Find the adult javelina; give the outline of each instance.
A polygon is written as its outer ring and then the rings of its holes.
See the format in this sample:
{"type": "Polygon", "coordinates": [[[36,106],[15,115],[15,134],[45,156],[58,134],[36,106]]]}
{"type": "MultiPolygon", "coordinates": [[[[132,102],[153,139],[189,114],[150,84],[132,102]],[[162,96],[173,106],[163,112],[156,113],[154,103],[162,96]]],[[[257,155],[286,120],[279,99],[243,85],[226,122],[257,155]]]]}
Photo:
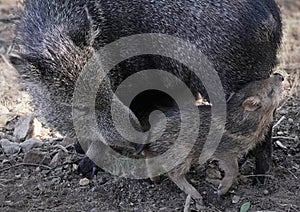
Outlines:
{"type": "MultiPolygon", "coordinates": [[[[71,103],[75,82],[84,65],[94,51],[111,42],[125,36],[144,33],[163,33],[181,38],[197,46],[213,64],[219,75],[227,97],[232,92],[236,91],[248,82],[268,78],[276,62],[276,54],[281,38],[281,20],[278,7],[273,0],[214,0],[210,1],[198,0],[179,1],[161,0],[154,1],[148,0],[133,1],[127,0],[117,1],[105,0],[101,1],[89,0],[84,1],[58,0],[24,0],[24,11],[20,13],[20,22],[17,29],[17,40],[20,47],[19,52],[23,62],[12,57],[12,61],[28,83],[28,87],[31,92],[40,116],[45,118],[48,123],[65,134],[73,134],[73,128],[71,118],[71,103]]],[[[120,144],[125,142],[113,127],[109,113],[110,98],[114,89],[128,76],[138,71],[146,69],[161,69],[173,73],[189,85],[193,93],[206,93],[200,80],[184,66],[171,59],[158,56],[144,55],[132,58],[122,62],[111,71],[109,75],[110,81],[105,81],[100,88],[96,108],[100,129],[110,143],[114,142],[120,144]]],[[[130,114],[137,128],[146,128],[149,111],[164,105],[170,107],[175,105],[171,99],[161,100],[161,96],[150,92],[150,95],[139,96],[130,107],[131,111],[120,102],[120,110],[130,114]],[[138,118],[143,126],[138,123],[138,118]]],[[[177,86],[168,81],[168,87],[177,86]]]]}
{"type": "MultiPolygon", "coordinates": [[[[217,160],[221,169],[223,169],[225,174],[220,183],[218,194],[223,194],[228,191],[238,174],[238,157],[249,151],[258,143],[263,140],[273,119],[274,113],[279,104],[281,95],[281,88],[283,77],[279,74],[275,74],[274,76],[264,80],[256,81],[250,83],[232,96],[228,103],[226,127],[222,138],[211,158],[217,160]]],[[[166,154],[164,159],[174,161],[181,160],[180,154],[167,150],[177,142],[175,151],[180,152],[181,150],[185,151],[191,143],[189,136],[192,132],[188,132],[178,139],[180,128],[184,124],[188,126],[195,126],[191,121],[197,121],[192,118],[186,117],[186,122],[182,123],[180,117],[180,113],[187,112],[186,114],[194,114],[187,111],[192,111],[192,106],[188,105],[187,107],[180,110],[174,110],[167,113],[167,122],[160,119],[152,126],[149,136],[150,143],[145,150],[146,155],[151,156],[166,154]],[[151,140],[158,137],[159,139],[151,140]]],[[[205,142],[210,126],[211,111],[209,106],[200,106],[199,111],[201,123],[199,130],[199,136],[188,155],[181,164],[168,172],[168,175],[177,186],[198,201],[202,205],[202,198],[199,192],[186,180],[185,175],[189,170],[192,164],[199,163],[203,165],[206,161],[199,158],[205,142]]],[[[213,151],[214,146],[210,146],[205,150],[204,154],[208,154],[213,151]]],[[[151,164],[148,165],[149,176],[154,176],[151,172],[151,164]]],[[[155,168],[162,165],[160,164],[155,164],[155,168]]]]}

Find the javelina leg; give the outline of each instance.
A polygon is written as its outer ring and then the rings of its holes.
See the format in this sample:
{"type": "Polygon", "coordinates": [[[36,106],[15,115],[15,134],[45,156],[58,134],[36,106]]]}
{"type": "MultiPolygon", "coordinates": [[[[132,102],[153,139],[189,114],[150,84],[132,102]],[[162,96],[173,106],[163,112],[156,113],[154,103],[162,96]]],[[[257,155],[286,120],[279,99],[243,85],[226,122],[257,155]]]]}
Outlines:
{"type": "MultiPolygon", "coordinates": [[[[255,157],[255,163],[256,167],[255,174],[258,175],[264,175],[270,170],[272,159],[273,146],[272,145],[272,126],[271,126],[266,136],[264,141],[257,146],[254,151],[255,157]]],[[[263,176],[258,176],[255,180],[256,183],[264,183],[265,181],[265,177],[263,176]]]]}
{"type": "Polygon", "coordinates": [[[222,195],[226,193],[229,190],[238,174],[238,165],[237,158],[234,156],[227,155],[226,158],[227,159],[222,159],[220,160],[219,165],[222,170],[224,170],[225,174],[222,180],[218,189],[218,195],[222,195]]]}
{"type": "MultiPolygon", "coordinates": [[[[150,164],[149,166],[149,161],[146,159],[146,164],[148,175],[148,176],[151,180],[151,181],[155,183],[159,183],[160,182],[160,178],[159,176],[153,177],[152,176],[152,171],[150,167],[152,166],[150,164]]],[[[148,158],[154,157],[158,155],[149,149],[147,148],[146,147],[143,151],[143,152],[146,156],[146,158],[148,158]]]]}
{"type": "Polygon", "coordinates": [[[183,191],[188,195],[189,195],[195,200],[198,205],[203,206],[203,199],[199,192],[188,182],[184,174],[180,174],[182,173],[175,171],[177,172],[170,172],[168,175],[173,182],[183,191]]]}

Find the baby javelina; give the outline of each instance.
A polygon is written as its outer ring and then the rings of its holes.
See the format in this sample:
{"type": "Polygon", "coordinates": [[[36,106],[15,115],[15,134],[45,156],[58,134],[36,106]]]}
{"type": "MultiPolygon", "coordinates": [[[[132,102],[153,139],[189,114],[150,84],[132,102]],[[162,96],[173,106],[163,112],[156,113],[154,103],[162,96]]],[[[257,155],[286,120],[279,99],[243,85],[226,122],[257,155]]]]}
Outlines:
{"type": "MultiPolygon", "coordinates": [[[[253,148],[261,141],[263,140],[269,126],[273,120],[274,113],[279,104],[281,96],[281,86],[284,79],[281,74],[275,74],[267,79],[259,81],[254,81],[250,83],[236,93],[228,100],[225,130],[221,140],[216,150],[209,159],[218,161],[220,167],[224,172],[224,176],[220,183],[218,190],[219,195],[225,194],[228,191],[238,174],[238,158],[253,148]]],[[[199,132],[197,140],[186,158],[179,165],[172,169],[167,171],[169,178],[182,190],[193,198],[198,204],[203,205],[202,198],[199,192],[186,180],[185,175],[189,170],[192,164],[203,164],[207,161],[199,161],[199,157],[206,140],[207,135],[210,127],[211,111],[210,106],[199,106],[200,124],[199,132]]],[[[149,136],[149,144],[145,147],[144,152],[148,160],[147,167],[149,177],[155,177],[155,174],[149,162],[149,158],[159,155],[166,155],[167,160],[178,161],[175,155],[168,155],[168,151],[176,142],[180,142],[178,138],[181,122],[179,109],[165,115],[167,122],[159,120],[156,122],[152,123],[151,132],[149,136]],[[153,139],[158,137],[160,139],[153,139]]],[[[192,106],[188,106],[183,110],[190,111],[192,106]]],[[[160,164],[156,164],[163,169],[166,168],[160,164]]],[[[189,136],[189,132],[184,133],[189,136]]],[[[183,148],[185,144],[180,144],[183,148]]],[[[208,153],[211,149],[206,149],[208,153]]],[[[191,116],[190,120],[193,120],[191,116]]]]}

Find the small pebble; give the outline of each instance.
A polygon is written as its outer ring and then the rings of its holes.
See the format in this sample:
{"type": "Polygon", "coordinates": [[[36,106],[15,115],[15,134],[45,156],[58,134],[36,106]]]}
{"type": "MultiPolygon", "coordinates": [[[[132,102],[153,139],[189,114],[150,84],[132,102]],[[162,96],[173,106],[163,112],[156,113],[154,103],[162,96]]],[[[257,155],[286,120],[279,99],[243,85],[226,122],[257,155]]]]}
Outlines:
{"type": "Polygon", "coordinates": [[[21,174],[18,174],[16,175],[15,176],[16,179],[21,179],[22,175],[21,177],[21,174]]]}
{"type": "Polygon", "coordinates": [[[85,178],[81,179],[79,182],[80,186],[85,186],[89,185],[90,182],[89,179],[85,178]]]}
{"type": "Polygon", "coordinates": [[[235,204],[236,204],[240,201],[241,197],[236,195],[235,194],[232,198],[232,203],[235,204]]]}
{"type": "Polygon", "coordinates": [[[72,170],[73,172],[78,170],[78,165],[76,164],[72,164],[72,170]]]}
{"type": "Polygon", "coordinates": [[[278,131],[277,134],[279,136],[283,136],[284,134],[284,132],[280,131],[278,131]]]}
{"type": "Polygon", "coordinates": [[[264,195],[268,195],[269,193],[269,192],[266,188],[263,192],[264,195]]]}
{"type": "Polygon", "coordinates": [[[289,118],[288,121],[289,124],[293,124],[294,122],[295,121],[291,118],[289,118]]]}

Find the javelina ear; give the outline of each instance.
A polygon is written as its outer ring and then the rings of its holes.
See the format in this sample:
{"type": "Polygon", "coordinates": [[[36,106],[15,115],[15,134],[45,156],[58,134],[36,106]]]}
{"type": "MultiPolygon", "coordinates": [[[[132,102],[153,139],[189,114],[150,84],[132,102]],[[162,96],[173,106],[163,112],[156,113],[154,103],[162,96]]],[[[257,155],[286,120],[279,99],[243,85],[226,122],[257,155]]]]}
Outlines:
{"type": "Polygon", "coordinates": [[[251,112],[255,111],[261,107],[261,101],[259,97],[257,96],[253,96],[249,97],[244,101],[242,105],[246,111],[250,111],[251,112]]]}

